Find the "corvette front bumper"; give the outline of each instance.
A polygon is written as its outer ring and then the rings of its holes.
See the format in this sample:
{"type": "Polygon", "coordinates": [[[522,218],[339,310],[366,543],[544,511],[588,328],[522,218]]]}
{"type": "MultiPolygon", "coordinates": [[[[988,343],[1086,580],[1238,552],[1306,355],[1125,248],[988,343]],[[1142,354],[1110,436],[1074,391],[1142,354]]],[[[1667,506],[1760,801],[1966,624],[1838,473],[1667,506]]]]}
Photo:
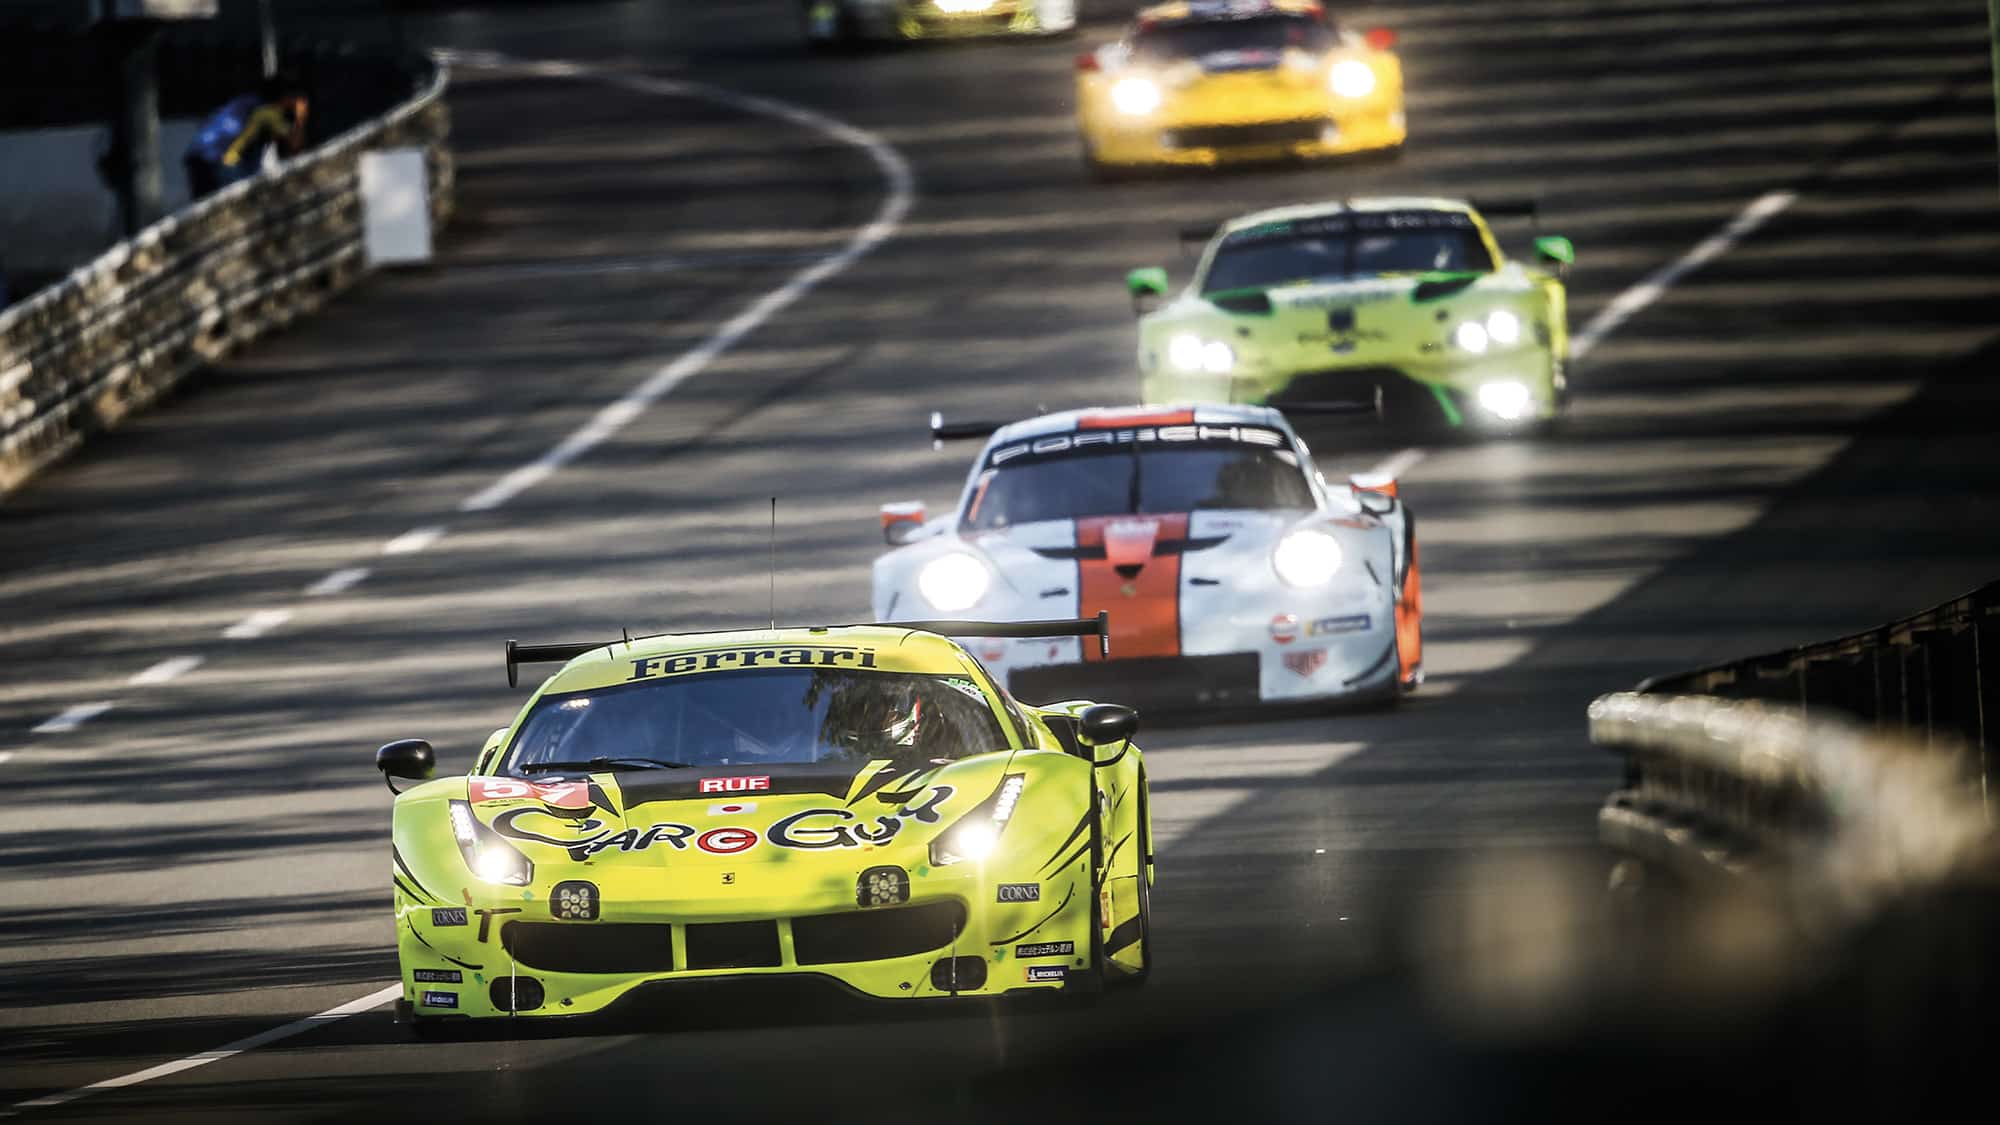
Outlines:
{"type": "Polygon", "coordinates": [[[1092,158],[1104,166],[1205,166],[1289,159],[1313,159],[1388,149],[1404,144],[1408,131],[1402,110],[1372,109],[1328,117],[1208,126],[1161,124],[1102,126],[1087,134],[1092,158]]]}

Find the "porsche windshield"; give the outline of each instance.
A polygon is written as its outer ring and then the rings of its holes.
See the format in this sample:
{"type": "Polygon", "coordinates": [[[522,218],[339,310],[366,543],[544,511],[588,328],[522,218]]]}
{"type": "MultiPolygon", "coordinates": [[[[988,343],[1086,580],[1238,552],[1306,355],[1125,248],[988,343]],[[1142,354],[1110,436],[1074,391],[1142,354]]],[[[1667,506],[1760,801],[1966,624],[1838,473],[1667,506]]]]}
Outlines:
{"type": "Polygon", "coordinates": [[[1204,294],[1247,288],[1366,277],[1383,274],[1430,272],[1491,272],[1495,261],[1468,215],[1452,212],[1345,213],[1303,221],[1273,223],[1229,233],[1215,252],[1200,288],[1204,294]]]}
{"type": "Polygon", "coordinates": [[[992,530],[1029,522],[1130,514],[1166,514],[1208,509],[1312,510],[1317,504],[1296,454],[1288,448],[1268,448],[1232,442],[1179,445],[1096,447],[1013,458],[983,472],[973,491],[962,525],[969,530],[992,530]]]}
{"type": "Polygon", "coordinates": [[[634,769],[830,762],[860,764],[880,759],[933,761],[958,758],[1005,748],[1009,744],[981,686],[971,678],[812,667],[779,668],[659,676],[606,688],[543,696],[516,735],[499,772],[510,774],[547,773],[536,765],[604,761],[606,768],[634,769]]]}
{"type": "Polygon", "coordinates": [[[1234,52],[1275,54],[1289,48],[1317,53],[1331,49],[1335,42],[1334,31],[1320,20],[1303,15],[1277,14],[1244,18],[1152,24],[1138,31],[1133,40],[1133,55],[1149,61],[1172,61],[1191,58],[1200,59],[1234,52]]]}

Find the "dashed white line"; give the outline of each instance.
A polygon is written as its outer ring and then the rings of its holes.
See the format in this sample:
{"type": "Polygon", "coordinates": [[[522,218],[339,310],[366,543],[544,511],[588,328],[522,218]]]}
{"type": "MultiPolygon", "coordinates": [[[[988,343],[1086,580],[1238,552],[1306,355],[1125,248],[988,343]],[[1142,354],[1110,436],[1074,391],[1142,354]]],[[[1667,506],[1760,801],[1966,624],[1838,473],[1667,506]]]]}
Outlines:
{"type": "Polygon", "coordinates": [[[294,615],[292,610],[259,610],[223,630],[222,636],[227,639],[242,640],[257,638],[287,623],[294,615]]]}
{"type": "Polygon", "coordinates": [[[1690,273],[1724,254],[1739,242],[1796,201],[1797,194],[1786,189],[1766,193],[1750,203],[1725,226],[1670,263],[1621,293],[1595,315],[1571,341],[1570,358],[1580,359],[1637,313],[1647,307],[1690,273]]]}
{"type": "Polygon", "coordinates": [[[74,705],[32,728],[32,733],[43,734],[68,732],[115,707],[115,701],[94,701],[74,705]]]}
{"type": "Polygon", "coordinates": [[[211,1064],[280,1040],[286,1039],[375,1008],[401,995],[401,985],[397,984],[309,1017],[237,1040],[226,1045],[152,1067],[107,1079],[71,1090],[16,1103],[12,1110],[49,1108],[66,1104],[100,1091],[124,1088],[211,1064]]]}
{"type": "Polygon", "coordinates": [[[413,529],[391,539],[382,548],[381,553],[386,556],[397,556],[422,552],[443,538],[447,529],[441,526],[428,526],[413,529]]]}
{"type": "Polygon", "coordinates": [[[1399,478],[1427,456],[1427,451],[1415,447],[1401,450],[1387,458],[1370,470],[1371,475],[1385,476],[1392,479],[1399,478]]]}
{"type": "Polygon", "coordinates": [[[0,765],[14,759],[14,752],[0,751],[0,765]]]}
{"type": "Polygon", "coordinates": [[[131,686],[154,686],[168,683],[200,666],[205,658],[199,655],[183,655],[162,660],[128,678],[127,684],[131,686]]]}
{"type": "Polygon", "coordinates": [[[305,596],[314,597],[329,596],[341,593],[364,581],[371,573],[371,569],[364,567],[350,567],[334,571],[322,577],[304,590],[305,596]]]}
{"type": "MultiPolygon", "coordinates": [[[[772,317],[879,246],[894,234],[914,201],[914,177],[904,156],[875,134],[805,108],[766,98],[682,80],[599,74],[599,79],[640,92],[700,99],[750,113],[778,118],[860,148],[874,161],[888,183],[888,192],[876,214],[842,249],[802,269],[780,288],[768,292],[731,318],[691,350],[672,360],[536,459],[513,470],[461,502],[461,512],[487,511],[500,507],[619,432],[661,398],[698,373],[772,317]]],[[[586,69],[566,62],[534,65],[539,73],[565,76],[590,74],[586,69]]]]}

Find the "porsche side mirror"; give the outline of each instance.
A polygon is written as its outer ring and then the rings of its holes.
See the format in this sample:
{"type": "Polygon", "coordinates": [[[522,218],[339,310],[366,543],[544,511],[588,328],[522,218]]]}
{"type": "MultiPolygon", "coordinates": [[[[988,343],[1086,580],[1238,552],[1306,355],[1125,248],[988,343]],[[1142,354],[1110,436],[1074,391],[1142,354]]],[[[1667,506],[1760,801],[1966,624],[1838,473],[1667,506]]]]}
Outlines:
{"type": "Polygon", "coordinates": [[[1150,267],[1131,270],[1126,277],[1126,285],[1136,315],[1142,315],[1153,310],[1166,295],[1169,283],[1166,269],[1159,267],[1150,267]]]}
{"type": "Polygon", "coordinates": [[[1138,714],[1133,708],[1112,704],[1099,704],[1086,708],[1078,718],[1077,742],[1090,750],[1093,764],[1099,767],[1112,765],[1123,757],[1138,726],[1138,714]]]}
{"type": "Polygon", "coordinates": [[[891,546],[901,546],[914,540],[926,521],[926,508],[922,500],[883,504],[880,509],[881,528],[885,542],[891,546]]]}
{"type": "Polygon", "coordinates": [[[1559,277],[1566,278],[1575,259],[1574,246],[1568,238],[1560,236],[1541,236],[1534,239],[1534,248],[1538,259],[1545,265],[1553,268],[1559,277]]]}
{"type": "Polygon", "coordinates": [[[435,754],[431,743],[420,739],[406,739],[388,743],[377,750],[375,758],[377,768],[384,774],[385,782],[393,792],[397,792],[392,779],[399,778],[419,781],[431,779],[435,772],[435,754]]]}
{"type": "Polygon", "coordinates": [[[1364,512],[1378,517],[1388,515],[1395,509],[1396,499],[1380,492],[1368,490],[1356,490],[1355,495],[1357,502],[1364,512]]]}

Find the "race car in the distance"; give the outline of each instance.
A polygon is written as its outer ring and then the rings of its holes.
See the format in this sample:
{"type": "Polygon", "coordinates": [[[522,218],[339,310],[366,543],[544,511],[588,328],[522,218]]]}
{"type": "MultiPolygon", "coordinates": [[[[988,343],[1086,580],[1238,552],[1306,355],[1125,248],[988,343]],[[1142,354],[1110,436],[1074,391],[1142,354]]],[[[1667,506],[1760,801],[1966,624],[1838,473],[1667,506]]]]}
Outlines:
{"type": "Polygon", "coordinates": [[[1077,22],[1076,0],[803,0],[802,8],[806,41],[816,47],[851,47],[864,42],[1017,35],[1050,35],[1071,31],[1077,22]]]}
{"type": "MultiPolygon", "coordinates": [[[[1480,209],[1460,200],[1428,198],[1359,198],[1255,212],[1206,230],[1184,232],[1184,238],[1209,240],[1185,290],[1168,301],[1165,269],[1136,269],[1126,279],[1139,319],[1137,356],[1144,402],[1203,401],[1282,404],[1381,395],[1387,419],[1504,430],[1555,417],[1566,404],[1569,345],[1565,278],[1575,252],[1565,237],[1536,237],[1537,266],[1507,259],[1480,209]]],[[[1533,203],[1488,204],[1487,212],[1532,215],[1533,203]]]]}
{"type": "Polygon", "coordinates": [[[1018,705],[948,633],[1102,640],[1103,620],[999,624],[951,622],[749,630],[508,648],[508,681],[522,662],[565,662],[478,752],[468,775],[433,780],[435,751],[419,739],[384,745],[375,759],[386,777],[423,781],[395,798],[390,860],[403,994],[398,1015],[425,1033],[454,1018],[551,1017],[593,1013],[632,995],[714,978],[817,978],[877,998],[993,996],[1023,991],[1086,990],[1145,977],[1150,967],[1151,840],[1144,760],[1130,741],[1138,718],[1129,708],[1073,700],[1041,709],[1018,705]]]}
{"type": "Polygon", "coordinates": [[[1210,166],[1233,161],[1319,157],[1398,148],[1407,136],[1402,73],[1393,33],[1380,27],[1361,34],[1338,26],[1312,0],[1195,0],[1143,8],[1121,39],[1079,56],[1077,66],[1077,120],[1086,167],[1096,176],[1143,166],[1210,166]]]}
{"type": "Polygon", "coordinates": [[[1109,613],[1109,653],[1071,639],[974,638],[973,653],[1020,699],[1043,702],[1083,694],[1171,710],[1250,704],[1392,700],[1421,678],[1421,589],[1412,519],[1391,480],[1324,481],[1286,417],[1265,407],[1213,405],[1068,411],[1006,425],[933,421],[934,438],[988,436],[953,511],[930,519],[914,501],[883,506],[883,534],[893,548],[873,564],[873,612],[879,620],[964,613],[995,621],[1109,613]]]}

